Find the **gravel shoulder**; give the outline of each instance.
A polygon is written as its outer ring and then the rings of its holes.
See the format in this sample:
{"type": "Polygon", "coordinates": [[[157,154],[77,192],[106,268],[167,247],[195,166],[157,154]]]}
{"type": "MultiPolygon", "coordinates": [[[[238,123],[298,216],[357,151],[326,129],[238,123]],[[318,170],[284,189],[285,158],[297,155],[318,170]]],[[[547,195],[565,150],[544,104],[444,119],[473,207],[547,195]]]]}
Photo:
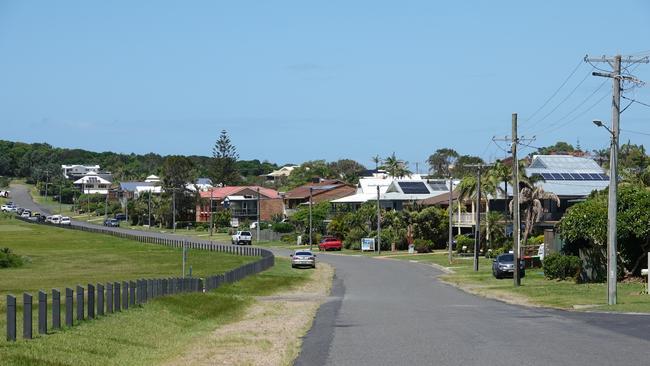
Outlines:
{"type": "Polygon", "coordinates": [[[334,270],[332,266],[321,262],[309,280],[299,287],[269,296],[257,297],[255,303],[248,308],[242,319],[215,329],[209,336],[197,340],[182,354],[167,363],[167,365],[184,365],[188,366],[209,365],[251,365],[260,366],[291,365],[299,353],[302,343],[302,338],[311,327],[316,312],[322,303],[327,300],[331,287],[334,270]]]}

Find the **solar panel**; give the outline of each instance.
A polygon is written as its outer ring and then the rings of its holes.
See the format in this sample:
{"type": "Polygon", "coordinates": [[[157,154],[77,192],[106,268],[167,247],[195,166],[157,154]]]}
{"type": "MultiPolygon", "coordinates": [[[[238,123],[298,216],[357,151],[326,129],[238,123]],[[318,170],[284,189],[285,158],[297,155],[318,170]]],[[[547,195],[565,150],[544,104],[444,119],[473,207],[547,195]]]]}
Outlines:
{"type": "Polygon", "coordinates": [[[600,180],[609,180],[609,176],[608,176],[604,174],[599,174],[600,179],[601,178],[600,180]]]}
{"type": "Polygon", "coordinates": [[[437,191],[444,191],[448,190],[448,188],[446,184],[438,183],[431,183],[430,186],[432,190],[437,191]]]}
{"type": "Polygon", "coordinates": [[[563,179],[566,180],[571,180],[572,178],[570,174],[568,173],[560,173],[563,179]]]}
{"type": "Polygon", "coordinates": [[[546,180],[552,179],[551,175],[548,173],[541,173],[542,178],[546,180]]]}
{"type": "Polygon", "coordinates": [[[589,180],[591,179],[589,175],[589,174],[584,173],[580,173],[580,177],[581,176],[583,180],[589,180]]]}
{"type": "Polygon", "coordinates": [[[593,173],[589,173],[590,179],[591,180],[600,180],[599,174],[593,173]]]}
{"type": "Polygon", "coordinates": [[[426,186],[423,182],[398,182],[398,184],[402,190],[404,194],[428,194],[430,193],[426,186]]]}

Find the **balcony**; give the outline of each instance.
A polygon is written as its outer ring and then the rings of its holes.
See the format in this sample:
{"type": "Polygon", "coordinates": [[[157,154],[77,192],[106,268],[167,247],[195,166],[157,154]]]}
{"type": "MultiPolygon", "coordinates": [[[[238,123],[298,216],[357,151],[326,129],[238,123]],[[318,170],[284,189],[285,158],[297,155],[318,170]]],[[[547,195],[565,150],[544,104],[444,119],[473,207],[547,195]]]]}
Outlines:
{"type": "Polygon", "coordinates": [[[230,209],[232,217],[256,217],[258,213],[257,209],[255,208],[232,208],[230,209]]]}

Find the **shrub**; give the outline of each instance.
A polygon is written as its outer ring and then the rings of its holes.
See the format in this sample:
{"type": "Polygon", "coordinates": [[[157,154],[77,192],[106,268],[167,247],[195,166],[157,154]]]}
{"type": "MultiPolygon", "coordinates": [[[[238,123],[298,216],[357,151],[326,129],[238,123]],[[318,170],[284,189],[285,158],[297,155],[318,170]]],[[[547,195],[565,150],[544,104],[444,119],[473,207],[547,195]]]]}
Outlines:
{"type": "Polygon", "coordinates": [[[346,249],[352,249],[359,250],[361,246],[361,239],[366,236],[366,232],[358,228],[352,228],[348,233],[344,240],[343,244],[346,249]]]}
{"type": "Polygon", "coordinates": [[[285,235],[283,235],[281,237],[281,241],[287,243],[291,244],[295,244],[297,240],[297,234],[293,233],[285,235]]]}
{"type": "Polygon", "coordinates": [[[429,253],[432,251],[433,245],[432,241],[424,239],[415,239],[414,244],[414,248],[417,253],[429,253]]]}
{"type": "Polygon", "coordinates": [[[2,248],[0,251],[0,268],[21,267],[24,263],[23,258],[15,254],[8,248],[2,248]]]}
{"type": "Polygon", "coordinates": [[[294,226],[291,224],[287,222],[277,222],[272,225],[272,229],[274,232],[281,233],[290,233],[294,231],[294,226]]]}
{"type": "Polygon", "coordinates": [[[468,252],[472,252],[473,250],[474,243],[474,239],[473,239],[461,234],[460,234],[455,237],[456,245],[456,251],[461,254],[463,246],[466,246],[468,252]]]}
{"type": "Polygon", "coordinates": [[[503,254],[510,250],[510,249],[505,247],[501,247],[493,250],[488,250],[486,253],[486,258],[495,258],[499,255],[503,254]]]}
{"type": "Polygon", "coordinates": [[[574,279],[576,282],[579,281],[582,268],[582,262],[580,258],[576,256],[564,255],[557,253],[551,253],[544,258],[543,267],[545,278],[563,280],[570,278],[574,279]]]}
{"type": "Polygon", "coordinates": [[[535,245],[539,245],[544,243],[544,235],[540,235],[532,237],[528,240],[528,244],[535,245]]]}

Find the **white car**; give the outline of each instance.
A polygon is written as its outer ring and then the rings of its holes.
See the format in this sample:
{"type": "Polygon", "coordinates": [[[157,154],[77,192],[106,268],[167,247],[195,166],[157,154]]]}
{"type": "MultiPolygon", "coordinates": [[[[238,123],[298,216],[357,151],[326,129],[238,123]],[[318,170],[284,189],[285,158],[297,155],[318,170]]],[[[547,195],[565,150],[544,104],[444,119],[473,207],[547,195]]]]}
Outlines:
{"type": "Polygon", "coordinates": [[[60,218],[59,224],[62,225],[71,225],[71,221],[70,217],[64,216],[60,218]]]}
{"type": "Polygon", "coordinates": [[[52,216],[51,217],[50,222],[53,224],[60,224],[62,217],[61,215],[54,215],[52,216]]]}
{"type": "Polygon", "coordinates": [[[31,217],[31,211],[29,210],[24,210],[21,214],[20,216],[24,218],[28,218],[31,217]]]}
{"type": "Polygon", "coordinates": [[[252,241],[252,235],[250,231],[237,231],[236,234],[232,235],[232,236],[231,240],[232,244],[241,245],[251,245],[252,241]]]}
{"type": "Polygon", "coordinates": [[[15,212],[17,211],[17,207],[12,205],[2,205],[1,207],[1,211],[6,212],[15,212]]]}

